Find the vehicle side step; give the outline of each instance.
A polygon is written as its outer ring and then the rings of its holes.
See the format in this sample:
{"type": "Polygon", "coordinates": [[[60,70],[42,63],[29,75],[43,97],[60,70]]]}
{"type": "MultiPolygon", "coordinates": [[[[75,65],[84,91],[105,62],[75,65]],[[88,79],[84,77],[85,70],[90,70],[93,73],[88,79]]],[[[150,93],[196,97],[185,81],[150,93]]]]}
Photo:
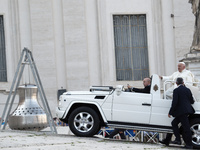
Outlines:
{"type": "Polygon", "coordinates": [[[109,127],[114,128],[115,128],[130,129],[142,131],[149,131],[163,133],[173,133],[173,130],[169,128],[157,127],[152,127],[154,126],[149,127],[145,126],[129,125],[115,124],[110,124],[112,123],[106,125],[109,127]]]}

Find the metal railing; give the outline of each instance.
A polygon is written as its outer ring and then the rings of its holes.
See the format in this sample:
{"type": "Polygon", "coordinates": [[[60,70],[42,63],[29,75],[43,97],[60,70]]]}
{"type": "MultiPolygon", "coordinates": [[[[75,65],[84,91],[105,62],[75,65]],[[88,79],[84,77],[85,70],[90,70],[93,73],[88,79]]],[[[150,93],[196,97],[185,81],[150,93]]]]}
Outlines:
{"type": "MultiPolygon", "coordinates": [[[[166,80],[166,81],[164,81],[164,83],[163,83],[163,90],[164,90],[164,99],[166,99],[166,87],[168,84],[171,84],[171,86],[170,87],[173,86],[175,84],[176,84],[175,81],[172,80],[166,80]]],[[[195,85],[195,87],[198,87],[199,88],[200,87],[200,82],[185,82],[186,87],[187,86],[187,84],[190,84],[193,86],[195,85]],[[196,85],[195,84],[196,84],[196,85]]],[[[196,98],[194,97],[195,100],[196,102],[196,98]]]]}

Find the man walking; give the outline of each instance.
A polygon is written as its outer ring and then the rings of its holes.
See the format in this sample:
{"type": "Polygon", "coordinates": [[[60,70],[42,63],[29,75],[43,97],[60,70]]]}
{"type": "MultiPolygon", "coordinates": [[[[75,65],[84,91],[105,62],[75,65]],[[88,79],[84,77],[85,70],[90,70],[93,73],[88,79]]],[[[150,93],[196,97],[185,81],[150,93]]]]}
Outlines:
{"type": "MultiPolygon", "coordinates": [[[[179,129],[178,125],[180,122],[183,128],[183,134],[187,136],[183,136],[184,141],[186,145],[185,148],[191,149],[192,147],[192,134],[190,130],[190,126],[188,116],[189,115],[194,113],[194,110],[192,106],[190,105],[194,103],[194,101],[190,89],[186,88],[184,85],[183,78],[177,78],[176,83],[178,87],[173,91],[173,99],[171,107],[169,112],[168,117],[172,117],[171,116],[175,117],[173,121],[172,122],[172,126],[174,134],[176,138],[172,143],[177,144],[181,144],[179,129]]],[[[167,134],[167,135],[166,139],[161,142],[162,143],[168,145],[171,139],[172,134],[167,134]]]]}

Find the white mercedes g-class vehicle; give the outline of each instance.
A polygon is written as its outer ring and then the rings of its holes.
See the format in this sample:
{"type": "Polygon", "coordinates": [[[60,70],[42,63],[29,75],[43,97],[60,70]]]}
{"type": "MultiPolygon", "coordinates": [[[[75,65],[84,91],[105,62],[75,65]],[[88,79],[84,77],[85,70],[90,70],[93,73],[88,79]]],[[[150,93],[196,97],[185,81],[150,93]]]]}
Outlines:
{"type": "MultiPolygon", "coordinates": [[[[108,86],[95,86],[91,87],[89,91],[69,91],[62,94],[59,99],[59,103],[56,112],[59,119],[64,122],[68,124],[70,129],[75,135],[88,137],[97,134],[101,127],[107,127],[128,129],[148,131],[153,131],[163,133],[172,133],[171,122],[173,118],[168,118],[168,113],[171,106],[172,100],[165,99],[161,94],[160,85],[160,80],[157,74],[152,75],[151,89],[150,94],[139,93],[131,92],[126,92],[121,84],[115,88],[108,86]]],[[[195,102],[193,106],[195,110],[195,114],[189,116],[192,134],[192,138],[193,146],[200,149],[200,102],[195,102]]]]}

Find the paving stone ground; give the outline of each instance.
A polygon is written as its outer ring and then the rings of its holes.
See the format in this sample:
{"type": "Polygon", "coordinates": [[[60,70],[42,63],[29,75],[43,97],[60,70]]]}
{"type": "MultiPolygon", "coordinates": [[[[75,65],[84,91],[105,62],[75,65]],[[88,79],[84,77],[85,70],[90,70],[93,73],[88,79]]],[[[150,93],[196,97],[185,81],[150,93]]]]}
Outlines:
{"type": "Polygon", "coordinates": [[[143,143],[130,141],[114,140],[106,139],[100,136],[90,137],[91,138],[81,137],[77,137],[70,133],[68,127],[58,126],[57,128],[58,134],[52,134],[49,129],[45,129],[45,130],[41,132],[21,131],[16,131],[7,129],[0,132],[0,149],[5,150],[95,150],[149,150],[153,150],[182,149],[179,147],[165,147],[164,145],[158,144],[143,143]]]}

